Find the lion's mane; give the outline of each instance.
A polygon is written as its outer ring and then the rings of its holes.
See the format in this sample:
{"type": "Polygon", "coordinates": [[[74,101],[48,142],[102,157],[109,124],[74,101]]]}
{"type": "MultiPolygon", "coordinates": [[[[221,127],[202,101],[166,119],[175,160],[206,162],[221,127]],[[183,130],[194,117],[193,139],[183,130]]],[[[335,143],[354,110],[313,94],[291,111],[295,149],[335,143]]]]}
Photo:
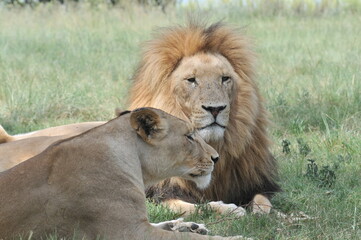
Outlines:
{"type": "Polygon", "coordinates": [[[250,41],[238,30],[227,26],[221,23],[217,23],[207,27],[205,25],[192,22],[185,27],[181,26],[160,29],[154,39],[146,43],[142,58],[133,79],[133,84],[130,90],[130,109],[141,107],[153,107],[161,109],[180,118],[187,119],[180,106],[176,103],[172,90],[172,84],[168,77],[177,67],[182,58],[202,52],[207,53],[217,53],[222,55],[230,62],[241,81],[235,82],[234,95],[231,105],[231,110],[228,124],[222,141],[209,143],[220,153],[221,160],[216,164],[211,185],[205,190],[196,189],[194,184],[186,180],[175,178],[167,180],[148,190],[148,196],[164,198],[179,198],[191,202],[197,202],[203,200],[221,200],[238,204],[247,204],[258,192],[269,196],[273,193],[280,190],[276,182],[277,176],[277,169],[276,162],[269,150],[270,142],[267,135],[266,128],[268,121],[265,109],[255,81],[254,65],[255,55],[251,49],[250,41]]]}

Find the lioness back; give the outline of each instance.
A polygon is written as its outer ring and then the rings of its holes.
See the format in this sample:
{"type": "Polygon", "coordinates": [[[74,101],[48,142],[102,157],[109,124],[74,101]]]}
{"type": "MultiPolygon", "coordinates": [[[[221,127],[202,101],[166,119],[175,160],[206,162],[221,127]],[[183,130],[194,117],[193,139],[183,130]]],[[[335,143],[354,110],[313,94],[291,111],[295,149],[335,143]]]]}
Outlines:
{"type": "Polygon", "coordinates": [[[40,130],[24,134],[15,135],[11,136],[0,126],[0,172],[4,171],[42,152],[46,148],[56,141],[74,136],[82,133],[90,129],[105,123],[106,122],[87,122],[71,124],[53,127],[40,130]]]}

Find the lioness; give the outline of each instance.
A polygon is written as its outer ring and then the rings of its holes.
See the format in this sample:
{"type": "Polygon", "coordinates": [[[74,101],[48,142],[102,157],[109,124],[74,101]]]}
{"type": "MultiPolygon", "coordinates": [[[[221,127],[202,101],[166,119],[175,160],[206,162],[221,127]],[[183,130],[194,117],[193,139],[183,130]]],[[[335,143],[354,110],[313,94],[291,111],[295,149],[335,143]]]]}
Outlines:
{"type": "Polygon", "coordinates": [[[60,237],[70,237],[77,227],[77,235],[89,239],[100,237],[107,239],[224,239],[221,237],[211,237],[188,233],[178,233],[162,230],[151,225],[147,219],[144,188],[172,176],[180,176],[195,182],[199,188],[205,188],[210,182],[214,163],[218,158],[217,152],[203,141],[191,125],[160,110],[149,108],[142,108],[123,115],[77,136],[57,142],[38,155],[0,174],[0,217],[0,239],[11,239],[19,234],[27,234],[30,230],[35,239],[55,230],[60,237]]]}
{"type": "Polygon", "coordinates": [[[71,124],[53,127],[48,128],[28,133],[15,135],[9,135],[0,124],[0,172],[4,171],[36,155],[40,153],[50,145],[55,142],[59,140],[71,137],[77,135],[97,126],[101,125],[105,123],[104,121],[100,121],[96,122],[87,122],[71,124]]]}
{"type": "Polygon", "coordinates": [[[62,135],[60,136],[46,136],[32,137],[0,144],[0,172],[4,171],[32,157],[40,153],[56,141],[70,137],[69,135],[62,135]]]}
{"type": "Polygon", "coordinates": [[[84,132],[92,128],[103,124],[107,122],[104,121],[99,121],[95,122],[87,122],[77,123],[59,126],[53,127],[48,128],[23,134],[13,135],[13,136],[8,134],[0,124],[0,143],[5,143],[28,138],[43,136],[59,136],[61,135],[74,136],[84,132]]]}

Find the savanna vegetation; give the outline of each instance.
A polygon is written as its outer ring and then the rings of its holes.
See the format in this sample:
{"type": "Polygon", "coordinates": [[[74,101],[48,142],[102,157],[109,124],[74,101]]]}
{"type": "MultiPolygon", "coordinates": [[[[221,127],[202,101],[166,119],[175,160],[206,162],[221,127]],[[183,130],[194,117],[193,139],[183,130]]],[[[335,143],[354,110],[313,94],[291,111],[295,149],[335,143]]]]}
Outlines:
{"type": "MultiPolygon", "coordinates": [[[[357,7],[346,8],[326,7],[327,10],[299,11],[295,8],[275,8],[274,4],[267,9],[263,7],[248,12],[238,5],[215,5],[197,11],[197,15],[211,22],[222,20],[232,25],[241,27],[253,39],[258,58],[257,68],[259,86],[265,98],[272,122],[269,130],[274,143],[272,150],[279,163],[280,181],[283,191],[275,196],[273,200],[275,211],[268,216],[248,215],[237,220],[233,215],[220,216],[208,210],[204,204],[199,206],[199,212],[186,219],[206,223],[214,235],[243,235],[257,239],[361,239],[361,15],[356,1],[343,1],[357,7]]],[[[12,134],[25,132],[56,125],[85,121],[107,120],[112,118],[116,107],[126,108],[127,91],[138,60],[142,42],[152,37],[152,31],[157,28],[186,22],[188,12],[196,12],[196,5],[168,9],[165,14],[160,8],[129,7],[123,8],[102,6],[90,7],[86,4],[69,7],[57,4],[40,4],[33,8],[4,5],[0,8],[0,123],[12,134]]],[[[154,222],[172,219],[180,216],[149,201],[148,206],[150,220],[154,222]]]]}

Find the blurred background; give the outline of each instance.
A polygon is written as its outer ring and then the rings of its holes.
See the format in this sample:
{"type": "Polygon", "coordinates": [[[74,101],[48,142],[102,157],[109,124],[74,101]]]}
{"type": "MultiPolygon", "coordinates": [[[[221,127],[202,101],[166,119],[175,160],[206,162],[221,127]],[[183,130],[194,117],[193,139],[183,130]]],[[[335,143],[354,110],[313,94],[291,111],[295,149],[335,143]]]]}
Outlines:
{"type": "Polygon", "coordinates": [[[180,8],[197,9],[195,8],[209,9],[213,7],[223,7],[227,5],[232,7],[236,7],[245,11],[253,13],[263,11],[273,14],[287,11],[290,13],[310,13],[312,14],[330,12],[339,12],[345,10],[349,10],[353,12],[360,11],[360,6],[361,4],[359,0],[1,0],[2,5],[17,5],[24,6],[28,5],[34,7],[42,3],[46,3],[57,2],[62,5],[77,4],[87,4],[93,7],[99,7],[102,5],[108,5],[108,7],[118,7],[125,8],[137,5],[146,8],[160,8],[164,13],[169,9],[180,8]]]}

